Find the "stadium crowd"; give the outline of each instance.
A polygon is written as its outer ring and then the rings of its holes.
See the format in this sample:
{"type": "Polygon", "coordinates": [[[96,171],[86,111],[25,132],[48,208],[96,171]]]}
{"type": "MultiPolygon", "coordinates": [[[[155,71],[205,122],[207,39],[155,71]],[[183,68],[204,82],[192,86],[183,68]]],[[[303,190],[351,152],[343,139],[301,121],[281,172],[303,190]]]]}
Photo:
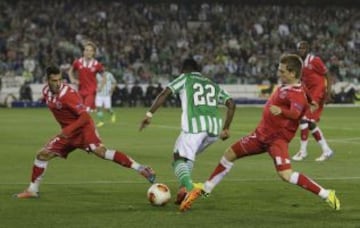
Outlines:
{"type": "Polygon", "coordinates": [[[197,4],[175,3],[122,3],[118,1],[74,1],[66,0],[49,2],[44,0],[28,2],[24,0],[8,1],[0,1],[0,75],[22,75],[31,83],[43,83],[44,70],[49,62],[56,63],[66,72],[73,60],[82,55],[81,44],[90,39],[98,45],[97,57],[116,77],[119,82],[132,84],[136,81],[142,83],[157,82],[161,79],[170,80],[178,74],[181,61],[189,55],[193,56],[202,64],[202,71],[220,83],[236,83],[263,84],[271,81],[275,71],[278,58],[282,52],[294,50],[296,42],[306,39],[312,43],[312,50],[323,58],[336,81],[358,81],[360,76],[360,30],[359,9],[355,7],[336,5],[313,6],[309,5],[281,5],[271,4],[272,1],[261,1],[267,4],[201,3],[197,4]]]}

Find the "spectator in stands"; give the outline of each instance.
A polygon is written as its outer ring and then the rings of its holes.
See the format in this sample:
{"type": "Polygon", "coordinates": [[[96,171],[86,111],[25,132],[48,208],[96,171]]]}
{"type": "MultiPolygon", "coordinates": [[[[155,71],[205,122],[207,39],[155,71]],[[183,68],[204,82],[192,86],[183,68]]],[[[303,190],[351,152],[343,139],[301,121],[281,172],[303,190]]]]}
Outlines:
{"type": "Polygon", "coordinates": [[[121,102],[120,105],[121,107],[127,105],[125,104],[129,104],[129,97],[130,97],[128,85],[125,81],[124,84],[122,88],[120,88],[119,94],[121,102]]]}
{"type": "Polygon", "coordinates": [[[151,80],[151,76],[149,72],[145,70],[143,66],[140,66],[137,71],[138,76],[139,80],[143,83],[147,83],[148,82],[151,80]]]}
{"type": "Polygon", "coordinates": [[[34,74],[36,66],[36,62],[34,57],[33,54],[29,53],[25,58],[23,61],[23,70],[22,75],[26,81],[33,82],[34,82],[34,74]]]}
{"type": "Polygon", "coordinates": [[[144,105],[147,107],[149,107],[152,103],[156,96],[157,96],[156,89],[151,81],[150,81],[146,89],[144,100],[144,105]]]}
{"type": "Polygon", "coordinates": [[[143,93],[144,93],[142,88],[139,84],[139,81],[135,81],[135,83],[131,89],[130,95],[129,98],[129,106],[132,107],[136,107],[139,103],[143,101],[143,93]]]}
{"type": "MultiPolygon", "coordinates": [[[[155,93],[157,95],[155,97],[159,95],[163,90],[162,84],[159,82],[157,85],[155,93]]],[[[163,106],[166,107],[168,102],[169,101],[167,101],[163,103],[163,106]]]]}
{"type": "MultiPolygon", "coordinates": [[[[5,23],[3,34],[10,34],[6,39],[0,37],[0,71],[15,71],[17,76],[22,74],[24,58],[33,51],[37,69],[44,68],[50,60],[60,64],[65,63],[67,58],[75,59],[81,55],[80,44],[88,38],[83,34],[88,34],[97,43],[101,44],[99,53],[115,76],[131,84],[138,80],[134,65],[141,65],[156,81],[160,77],[170,80],[169,76],[178,74],[168,72],[178,68],[177,63],[189,54],[190,50],[201,60],[205,70],[212,79],[217,70],[212,67],[216,58],[222,60],[219,64],[226,67],[226,76],[231,75],[235,68],[228,60],[235,59],[238,65],[236,73],[240,83],[259,83],[265,69],[270,69],[283,51],[292,49],[293,43],[305,38],[324,45],[317,45],[316,50],[331,71],[331,57],[335,55],[342,64],[337,77],[345,81],[355,76],[350,67],[360,59],[358,35],[360,23],[357,19],[358,9],[344,5],[335,9],[330,3],[314,8],[319,1],[312,2],[307,5],[288,5],[284,0],[282,5],[276,4],[272,1],[258,0],[256,4],[242,5],[230,3],[205,4],[206,8],[200,4],[176,4],[176,11],[173,3],[149,3],[139,4],[130,2],[109,1],[107,7],[101,9],[101,13],[92,13],[99,11],[98,3],[89,1],[84,9],[82,1],[71,2],[71,8],[65,0],[50,6],[39,1],[29,5],[25,0],[16,1],[17,5],[9,0],[2,0],[2,18],[5,23]],[[132,23],[127,12],[133,12],[136,17],[136,22],[132,23]],[[53,17],[39,18],[39,15],[51,15],[53,17]],[[251,56],[256,56],[256,61],[249,61],[251,56]],[[277,20],[266,20],[266,18],[277,18],[277,20]],[[321,15],[314,18],[310,15],[321,15]],[[219,48],[223,53],[218,54],[219,48]]],[[[44,74],[34,73],[36,82],[43,82],[36,77],[44,74]]]]}
{"type": "Polygon", "coordinates": [[[111,97],[111,101],[114,107],[119,106],[123,106],[123,102],[121,98],[121,91],[119,87],[120,86],[116,86],[114,89],[114,90],[111,97]]]}
{"type": "Polygon", "coordinates": [[[28,101],[32,102],[33,100],[33,94],[32,90],[30,86],[30,82],[29,81],[25,81],[21,87],[20,86],[19,95],[19,100],[22,101],[28,101]]]}

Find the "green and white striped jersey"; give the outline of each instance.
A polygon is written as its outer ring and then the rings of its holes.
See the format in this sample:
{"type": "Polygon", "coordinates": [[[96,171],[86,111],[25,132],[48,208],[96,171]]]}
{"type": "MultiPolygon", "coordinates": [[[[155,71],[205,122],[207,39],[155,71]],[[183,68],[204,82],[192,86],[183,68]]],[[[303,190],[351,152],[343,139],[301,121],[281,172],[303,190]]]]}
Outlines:
{"type": "MultiPolygon", "coordinates": [[[[115,83],[116,85],[116,81],[112,73],[105,71],[104,73],[104,77],[106,77],[106,82],[102,89],[100,89],[102,90],[97,92],[97,95],[102,96],[111,96],[112,88],[115,83]]],[[[97,84],[98,88],[101,86],[103,78],[101,74],[98,73],[96,76],[97,78],[97,84]]]]}
{"type": "Polygon", "coordinates": [[[174,94],[179,94],[181,102],[182,110],[181,124],[183,132],[192,133],[206,132],[217,137],[222,129],[222,119],[218,107],[219,104],[224,104],[230,97],[230,95],[216,84],[209,79],[203,76],[199,72],[183,73],[166,86],[171,89],[174,94]]]}

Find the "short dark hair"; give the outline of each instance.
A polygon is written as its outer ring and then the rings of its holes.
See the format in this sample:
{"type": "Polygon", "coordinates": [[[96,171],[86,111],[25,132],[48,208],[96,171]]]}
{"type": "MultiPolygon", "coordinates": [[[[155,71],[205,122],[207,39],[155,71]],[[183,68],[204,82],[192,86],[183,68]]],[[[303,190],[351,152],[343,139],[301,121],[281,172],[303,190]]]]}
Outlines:
{"type": "Polygon", "coordinates": [[[52,66],[48,66],[46,69],[46,74],[48,79],[50,76],[50,75],[55,74],[59,74],[61,72],[59,67],[54,65],[50,65],[52,66]]]}
{"type": "Polygon", "coordinates": [[[305,40],[300,40],[302,41],[299,41],[296,45],[297,50],[301,45],[304,45],[308,51],[310,48],[310,43],[309,42],[305,40]]]}
{"type": "Polygon", "coordinates": [[[188,58],[184,60],[182,65],[182,69],[183,73],[185,71],[200,71],[200,68],[197,62],[192,58],[188,58]]]}
{"type": "Polygon", "coordinates": [[[285,64],[286,64],[287,67],[286,67],[288,71],[295,72],[295,74],[296,78],[300,78],[302,69],[303,62],[300,56],[295,54],[285,54],[280,57],[280,63],[285,64]]]}

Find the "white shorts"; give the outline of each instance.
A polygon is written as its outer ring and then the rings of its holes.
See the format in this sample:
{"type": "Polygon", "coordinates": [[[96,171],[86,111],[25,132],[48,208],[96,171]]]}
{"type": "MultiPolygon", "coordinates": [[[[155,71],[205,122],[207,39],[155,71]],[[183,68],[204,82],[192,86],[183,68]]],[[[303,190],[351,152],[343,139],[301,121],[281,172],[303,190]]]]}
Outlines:
{"type": "Polygon", "coordinates": [[[194,134],[181,132],[176,141],[174,148],[174,153],[178,152],[180,156],[188,159],[194,161],[197,154],[201,153],[204,149],[213,143],[218,139],[218,137],[210,136],[205,132],[194,134]]]}
{"type": "Polygon", "coordinates": [[[111,97],[109,96],[100,96],[96,95],[95,102],[95,106],[99,108],[104,107],[102,108],[109,109],[111,108],[111,97]]]}

